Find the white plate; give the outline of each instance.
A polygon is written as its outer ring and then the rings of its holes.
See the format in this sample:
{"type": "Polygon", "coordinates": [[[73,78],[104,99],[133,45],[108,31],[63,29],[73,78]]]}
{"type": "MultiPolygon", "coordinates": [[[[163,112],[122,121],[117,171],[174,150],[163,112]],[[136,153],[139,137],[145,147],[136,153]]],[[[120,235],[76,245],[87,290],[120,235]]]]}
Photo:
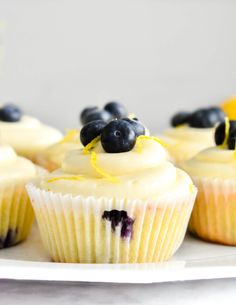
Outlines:
{"type": "Polygon", "coordinates": [[[0,279],[36,280],[69,281],[102,282],[125,283],[148,283],[174,281],[236,277],[236,247],[221,246],[208,243],[187,236],[182,246],[175,256],[168,262],[160,264],[133,264],[122,265],[100,264],[74,264],[52,263],[42,245],[37,229],[34,228],[30,237],[27,241],[17,246],[11,248],[0,250],[0,279]]]}

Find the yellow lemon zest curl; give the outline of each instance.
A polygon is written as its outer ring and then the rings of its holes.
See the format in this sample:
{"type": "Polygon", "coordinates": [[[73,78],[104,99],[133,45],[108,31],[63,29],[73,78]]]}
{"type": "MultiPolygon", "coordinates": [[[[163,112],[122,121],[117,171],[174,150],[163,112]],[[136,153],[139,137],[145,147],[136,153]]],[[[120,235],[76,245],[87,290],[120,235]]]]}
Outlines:
{"type": "Polygon", "coordinates": [[[228,117],[225,117],[225,138],[223,144],[223,146],[226,145],[228,140],[230,127],[230,122],[228,117]]]}
{"type": "Polygon", "coordinates": [[[142,150],[142,146],[143,146],[141,141],[144,140],[152,140],[156,142],[166,148],[168,145],[158,138],[153,136],[141,135],[139,136],[138,137],[136,141],[137,152],[139,152],[139,154],[142,150]]]}
{"type": "Polygon", "coordinates": [[[72,130],[67,130],[67,132],[63,139],[59,142],[60,144],[67,143],[73,141],[76,136],[78,136],[78,132],[79,134],[78,130],[74,129],[70,129],[72,130]]]}
{"type": "Polygon", "coordinates": [[[83,152],[84,154],[89,155],[90,153],[90,159],[91,165],[97,173],[101,175],[101,177],[108,179],[109,181],[113,183],[117,183],[118,181],[119,180],[115,177],[107,173],[101,168],[98,166],[97,161],[97,154],[93,150],[96,146],[99,141],[100,141],[101,137],[102,136],[98,136],[94,139],[84,147],[83,152]]]}
{"type": "Polygon", "coordinates": [[[193,193],[194,193],[195,189],[195,187],[193,183],[192,182],[189,186],[190,192],[193,193]]]}
{"type": "Polygon", "coordinates": [[[61,180],[67,180],[80,181],[86,179],[82,176],[79,175],[75,176],[60,176],[51,178],[46,181],[49,183],[61,180]]]}

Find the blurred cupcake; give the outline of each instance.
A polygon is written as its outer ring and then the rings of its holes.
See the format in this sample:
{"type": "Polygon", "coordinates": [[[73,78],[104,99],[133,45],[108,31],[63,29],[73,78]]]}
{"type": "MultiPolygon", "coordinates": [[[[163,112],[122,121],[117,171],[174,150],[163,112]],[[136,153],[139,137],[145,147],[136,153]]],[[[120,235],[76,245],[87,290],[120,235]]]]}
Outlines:
{"type": "Polygon", "coordinates": [[[106,123],[100,119],[85,125],[82,129],[80,135],[81,142],[85,147],[67,153],[62,163],[62,167],[34,183],[28,184],[27,188],[36,216],[43,241],[53,260],[57,262],[80,263],[135,263],[167,261],[176,251],[182,243],[192,209],[196,194],[196,190],[187,174],[166,161],[166,152],[157,138],[145,136],[145,128],[139,121],[128,119],[119,119],[106,123]]]}
{"type": "Polygon", "coordinates": [[[177,113],[171,120],[172,128],[167,129],[158,137],[167,143],[167,148],[173,161],[179,164],[183,161],[191,158],[195,155],[202,150],[214,145],[214,128],[217,123],[224,121],[225,115],[221,109],[217,107],[212,107],[208,108],[200,109],[192,113],[184,112],[177,113]]]}
{"type": "Polygon", "coordinates": [[[192,159],[183,163],[182,167],[191,175],[198,189],[198,196],[192,214],[189,226],[189,231],[203,239],[213,242],[230,245],[236,245],[236,154],[235,150],[236,136],[236,121],[226,121],[226,123],[222,123],[216,128],[215,137],[215,142],[217,146],[208,149],[201,152],[192,159]]]}
{"type": "Polygon", "coordinates": [[[9,104],[0,108],[0,133],[1,141],[8,144],[20,155],[26,157],[34,162],[35,158],[38,153],[43,151],[49,146],[61,140],[63,136],[58,130],[49,126],[43,124],[38,120],[30,116],[23,115],[22,111],[16,106],[11,104],[9,104]]]}
{"type": "Polygon", "coordinates": [[[17,156],[13,149],[8,146],[0,145],[0,249],[12,246],[24,240],[29,234],[34,217],[32,208],[25,187],[25,183],[36,177],[38,173],[36,166],[30,161],[24,158],[17,156]]]}
{"type": "MultiPolygon", "coordinates": [[[[36,163],[45,168],[49,171],[52,171],[60,167],[63,159],[66,153],[71,150],[82,148],[83,146],[80,141],[80,131],[72,129],[73,130],[69,130],[63,139],[57,143],[49,147],[41,153],[37,154],[36,159],[36,163]]],[[[127,111],[125,107],[121,103],[115,102],[109,102],[101,109],[94,106],[85,108],[80,115],[80,120],[82,125],[87,124],[94,121],[98,121],[108,122],[115,118],[122,118],[127,116],[127,111]]]]}

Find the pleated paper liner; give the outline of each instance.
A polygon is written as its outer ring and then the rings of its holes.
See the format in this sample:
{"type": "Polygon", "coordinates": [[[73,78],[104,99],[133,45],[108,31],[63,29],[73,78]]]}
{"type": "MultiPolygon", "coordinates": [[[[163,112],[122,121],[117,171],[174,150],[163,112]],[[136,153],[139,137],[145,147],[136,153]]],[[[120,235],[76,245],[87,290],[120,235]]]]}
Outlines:
{"type": "Polygon", "coordinates": [[[34,219],[34,215],[32,207],[27,193],[25,189],[25,183],[19,182],[5,188],[0,187],[0,249],[12,246],[17,244],[26,239],[29,233],[34,219]]]}
{"type": "Polygon", "coordinates": [[[114,198],[101,198],[64,195],[41,190],[32,184],[28,184],[27,188],[35,213],[42,239],[54,262],[83,263],[129,263],[160,262],[168,260],[176,251],[182,242],[186,231],[196,194],[196,190],[191,192],[187,190],[184,194],[177,196],[169,196],[163,197],[155,202],[138,200],[118,200],[114,198]]]}
{"type": "Polygon", "coordinates": [[[195,205],[194,206],[189,226],[190,232],[205,240],[217,243],[229,245],[236,245],[236,182],[232,180],[211,178],[194,178],[195,183],[198,188],[198,193],[195,205]]]}

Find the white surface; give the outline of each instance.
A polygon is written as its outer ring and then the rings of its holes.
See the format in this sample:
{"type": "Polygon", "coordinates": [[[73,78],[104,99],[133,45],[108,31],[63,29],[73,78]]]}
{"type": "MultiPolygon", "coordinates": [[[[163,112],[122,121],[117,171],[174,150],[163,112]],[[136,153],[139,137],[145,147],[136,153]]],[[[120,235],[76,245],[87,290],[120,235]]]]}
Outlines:
{"type": "Polygon", "coordinates": [[[236,63],[235,59],[236,49],[235,21],[236,1],[232,0],[92,0],[43,0],[39,1],[21,0],[0,0],[0,19],[5,20],[7,25],[3,41],[5,48],[5,56],[2,63],[2,72],[0,78],[0,101],[11,100],[20,103],[25,110],[61,128],[77,126],[78,112],[87,104],[102,104],[109,99],[117,99],[126,103],[130,111],[134,111],[153,130],[167,125],[171,114],[180,109],[192,109],[204,104],[215,103],[236,92],[236,63]]]}
{"type": "Polygon", "coordinates": [[[43,247],[39,237],[37,228],[35,227],[29,240],[17,246],[0,251],[0,278],[11,279],[38,280],[65,281],[102,282],[125,283],[149,283],[173,281],[181,281],[185,280],[236,277],[236,248],[210,244],[191,237],[187,237],[180,249],[170,262],[159,264],[111,265],[70,264],[51,263],[49,258],[43,247]]]}

